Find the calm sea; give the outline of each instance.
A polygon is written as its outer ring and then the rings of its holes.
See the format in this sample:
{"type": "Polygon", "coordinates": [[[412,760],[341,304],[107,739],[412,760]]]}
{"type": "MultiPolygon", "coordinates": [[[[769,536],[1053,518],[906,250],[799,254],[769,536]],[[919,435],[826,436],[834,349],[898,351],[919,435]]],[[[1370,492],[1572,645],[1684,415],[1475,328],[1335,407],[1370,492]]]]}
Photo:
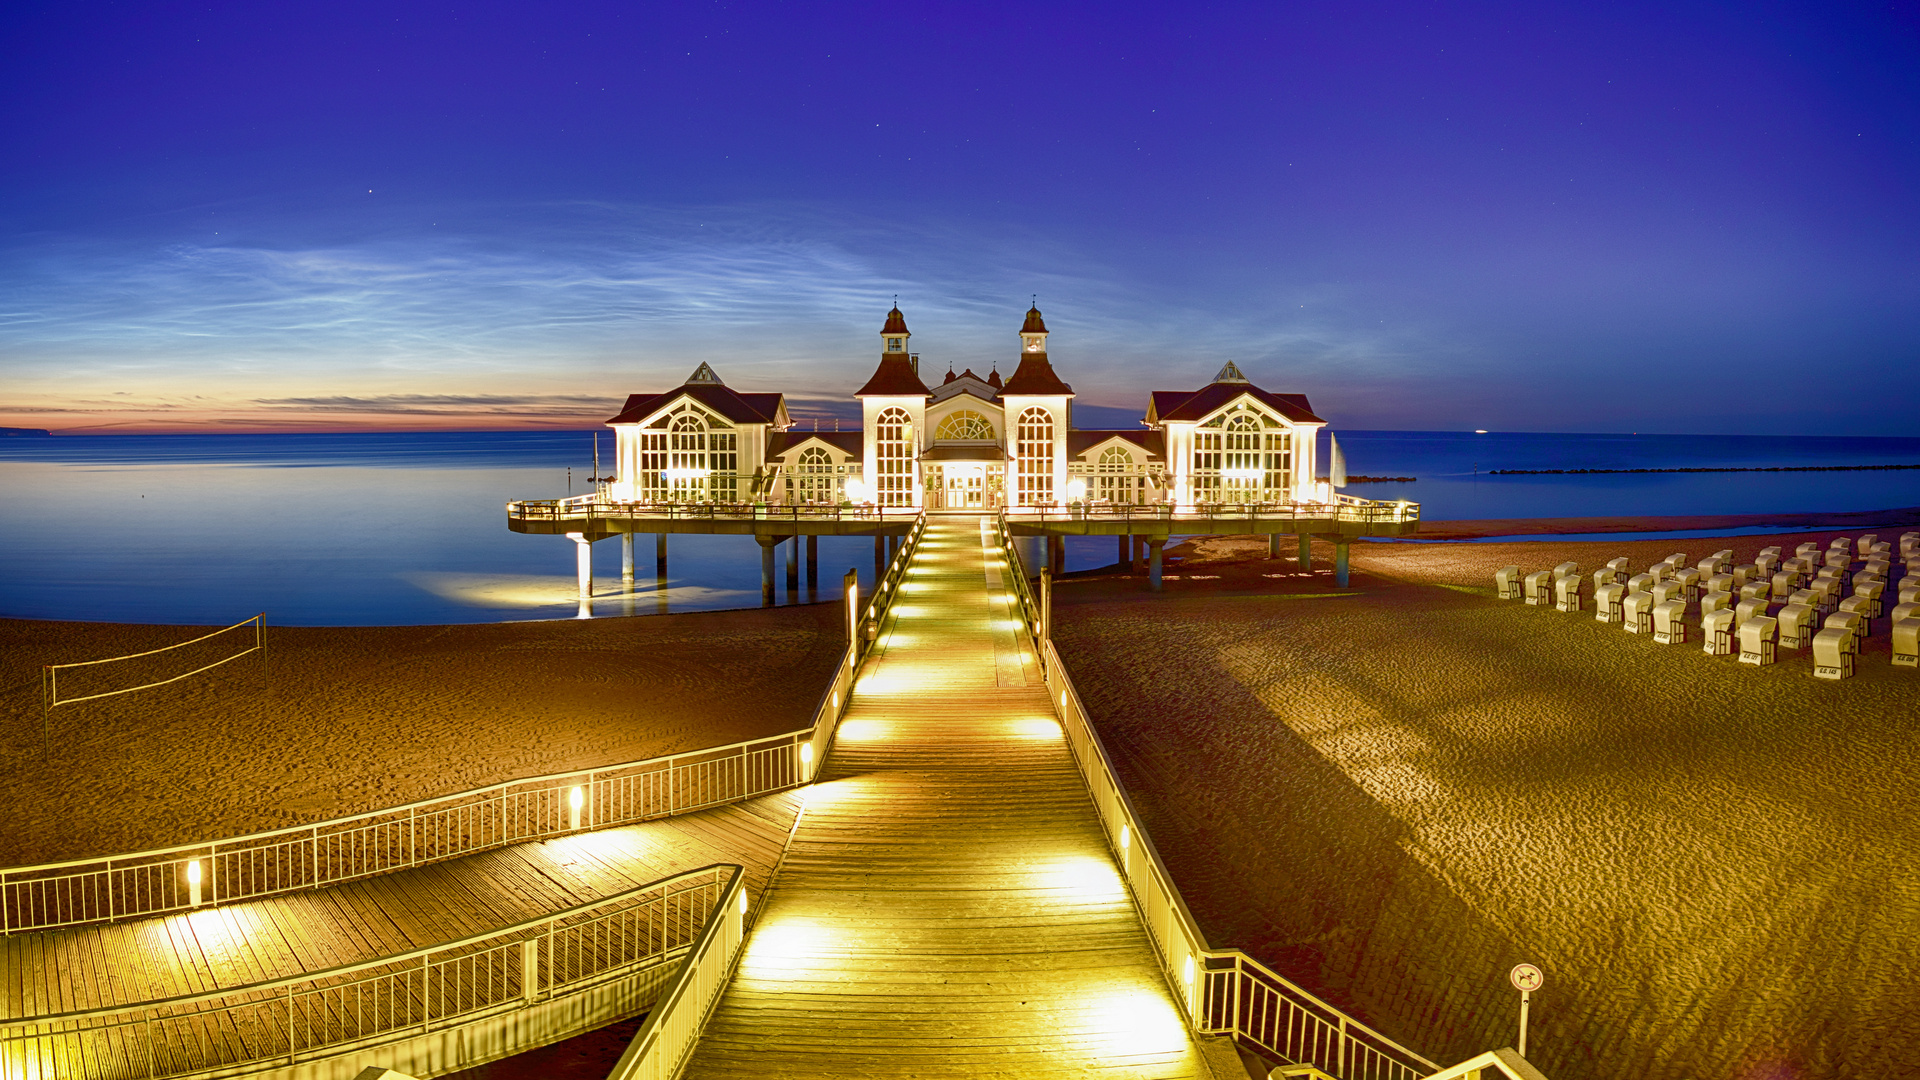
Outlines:
{"type": "MultiPolygon", "coordinates": [[[[263,611],[279,625],[392,625],[577,617],[572,541],[509,532],[503,511],[506,500],[583,493],[593,466],[592,432],[317,435],[130,435],[0,439],[0,616],[81,620],[223,624],[263,611]]],[[[1352,486],[1352,495],[1417,500],[1431,519],[1871,510],[1920,505],[1920,472],[1491,477],[1498,468],[1616,468],[1920,463],[1920,439],[1459,434],[1355,431],[1340,435],[1352,474],[1417,476],[1416,483],[1352,486]]],[[[665,581],[655,579],[652,541],[642,538],[635,592],[621,591],[619,542],[595,544],[596,617],[759,605],[759,547],[746,537],[674,537],[665,581]]],[[[853,567],[871,584],[872,541],[827,537],[820,544],[821,579],[829,584],[853,567]]],[[[1073,570],[1112,562],[1111,541],[1091,540],[1068,547],[1073,570]]],[[[779,603],[809,602],[809,591],[786,592],[782,573],[779,603]]]]}

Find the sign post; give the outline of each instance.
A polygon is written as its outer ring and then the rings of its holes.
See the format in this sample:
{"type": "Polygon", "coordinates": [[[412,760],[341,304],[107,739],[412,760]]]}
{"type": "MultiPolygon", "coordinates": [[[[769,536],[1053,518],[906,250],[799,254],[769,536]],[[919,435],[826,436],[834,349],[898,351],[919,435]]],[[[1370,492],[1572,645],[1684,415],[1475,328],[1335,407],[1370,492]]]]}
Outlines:
{"type": "Polygon", "coordinates": [[[1541,970],[1535,965],[1523,963],[1513,968],[1510,974],[1511,983],[1521,992],[1518,1041],[1517,1050],[1521,1057],[1525,1059],[1527,1052],[1527,1036],[1530,993],[1542,985],[1543,978],[1541,970]]]}

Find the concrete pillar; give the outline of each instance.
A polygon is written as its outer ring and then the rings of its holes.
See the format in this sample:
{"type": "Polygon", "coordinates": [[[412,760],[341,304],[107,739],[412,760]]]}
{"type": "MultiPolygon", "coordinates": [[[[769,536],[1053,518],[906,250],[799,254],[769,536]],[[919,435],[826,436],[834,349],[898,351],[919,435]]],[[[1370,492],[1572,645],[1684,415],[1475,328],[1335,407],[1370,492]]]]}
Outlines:
{"type": "Polygon", "coordinates": [[[668,563],[668,534],[662,533],[657,535],[656,568],[657,575],[662,577],[666,574],[668,563]]]}
{"type": "Polygon", "coordinates": [[[1129,562],[1129,536],[1121,533],[1117,538],[1117,553],[1116,562],[1124,567],[1129,562]]]}
{"type": "Polygon", "coordinates": [[[622,560],[622,582],[630,593],[635,574],[635,554],[634,533],[628,532],[621,535],[622,560]]]}
{"type": "Polygon", "coordinates": [[[1134,534],[1129,537],[1129,555],[1127,565],[1128,573],[1138,572],[1142,556],[1141,552],[1146,540],[1138,534],[1134,534]]]}
{"type": "Polygon", "coordinates": [[[805,537],[806,551],[806,581],[809,587],[816,587],[818,583],[818,535],[809,535],[805,537]]]}
{"type": "Polygon", "coordinates": [[[1050,558],[1050,564],[1053,575],[1058,576],[1065,573],[1065,553],[1064,536],[1054,536],[1049,538],[1051,547],[1050,558]]]}
{"type": "Polygon", "coordinates": [[[1335,582],[1337,587],[1342,588],[1348,587],[1349,579],[1349,545],[1344,537],[1335,541],[1335,582]]]}
{"type": "Polygon", "coordinates": [[[1146,539],[1149,550],[1149,583],[1151,589],[1157,591],[1162,589],[1163,550],[1167,541],[1165,537],[1155,537],[1146,539]]]}
{"type": "Polygon", "coordinates": [[[789,592],[797,591],[799,580],[799,550],[801,538],[796,534],[787,545],[786,574],[786,587],[789,592]]]}
{"type": "Polygon", "coordinates": [[[592,578],[591,541],[582,533],[567,533],[568,537],[576,542],[576,558],[578,582],[578,596],[584,600],[592,596],[592,578]]]}
{"type": "Polygon", "coordinates": [[[775,601],[775,557],[774,550],[777,540],[773,536],[757,535],[755,538],[762,548],[762,594],[763,606],[772,606],[775,601]]]}
{"type": "Polygon", "coordinates": [[[1310,534],[1303,533],[1298,535],[1298,568],[1303,573],[1311,573],[1311,548],[1312,538],[1310,534]]]}
{"type": "Polygon", "coordinates": [[[1271,560],[1278,560],[1281,556],[1281,533],[1269,533],[1269,547],[1268,558],[1271,560]]]}

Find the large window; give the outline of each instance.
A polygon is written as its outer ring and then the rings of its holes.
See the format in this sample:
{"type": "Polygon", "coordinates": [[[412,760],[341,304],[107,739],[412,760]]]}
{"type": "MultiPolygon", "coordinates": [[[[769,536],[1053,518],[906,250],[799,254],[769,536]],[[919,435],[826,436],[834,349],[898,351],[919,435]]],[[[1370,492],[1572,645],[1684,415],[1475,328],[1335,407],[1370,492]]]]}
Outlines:
{"type": "Polygon", "coordinates": [[[946,441],[992,441],[995,437],[995,432],[989,420],[981,414],[967,410],[958,410],[942,420],[936,430],[935,440],[946,441]]]}
{"type": "Polygon", "coordinates": [[[1191,472],[1192,498],[1197,502],[1281,502],[1290,498],[1292,465],[1290,438],[1278,421],[1245,407],[1234,413],[1205,422],[1195,433],[1191,472]]]}
{"type": "Polygon", "coordinates": [[[1051,414],[1041,407],[1030,407],[1019,416],[1017,434],[1017,500],[1019,505],[1031,506],[1051,504],[1054,500],[1053,484],[1054,428],[1051,414]]]}
{"type": "Polygon", "coordinates": [[[738,496],[738,458],[736,433],[709,421],[706,416],[683,406],[683,411],[673,417],[664,439],[666,444],[665,497],[672,501],[735,501],[738,496]]]}
{"type": "Polygon", "coordinates": [[[643,501],[656,502],[666,501],[668,497],[668,485],[665,476],[668,460],[668,433],[664,430],[644,430],[638,435],[638,497],[643,501]]]}
{"type": "Polygon", "coordinates": [[[1096,465],[1093,497],[1119,504],[1138,503],[1144,490],[1144,478],[1136,468],[1132,454],[1124,448],[1115,446],[1103,451],[1096,465]]]}
{"type": "Polygon", "coordinates": [[[816,446],[803,450],[787,482],[788,501],[806,504],[837,504],[840,500],[840,481],[830,454],[824,449],[816,446]]]}
{"type": "Polygon", "coordinates": [[[875,435],[877,464],[874,499],[880,506],[911,506],[913,502],[913,468],[911,419],[908,413],[898,408],[888,408],[877,418],[875,435]]]}

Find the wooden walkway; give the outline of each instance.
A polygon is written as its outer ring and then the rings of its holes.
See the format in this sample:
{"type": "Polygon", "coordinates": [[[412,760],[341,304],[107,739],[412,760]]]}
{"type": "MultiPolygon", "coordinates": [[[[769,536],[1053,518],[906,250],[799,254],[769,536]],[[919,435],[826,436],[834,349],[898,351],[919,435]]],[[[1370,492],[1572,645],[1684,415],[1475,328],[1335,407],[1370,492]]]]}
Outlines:
{"type": "Polygon", "coordinates": [[[793,841],[730,985],[706,1029],[686,1075],[695,1078],[1094,1075],[1119,1079],[1213,1076],[1188,1035],[1119,874],[1002,590],[997,550],[983,545],[980,522],[970,518],[933,518],[876,653],[864,669],[819,783],[810,788],[793,841]]]}
{"type": "Polygon", "coordinates": [[[783,793],[689,815],[520,845],[312,891],[204,909],[193,913],[0,938],[0,1017],[16,1018],[144,1001],[234,986],[396,954],[517,923],[711,863],[739,863],[746,867],[748,885],[757,896],[777,863],[801,803],[799,793],[783,793]]]}

